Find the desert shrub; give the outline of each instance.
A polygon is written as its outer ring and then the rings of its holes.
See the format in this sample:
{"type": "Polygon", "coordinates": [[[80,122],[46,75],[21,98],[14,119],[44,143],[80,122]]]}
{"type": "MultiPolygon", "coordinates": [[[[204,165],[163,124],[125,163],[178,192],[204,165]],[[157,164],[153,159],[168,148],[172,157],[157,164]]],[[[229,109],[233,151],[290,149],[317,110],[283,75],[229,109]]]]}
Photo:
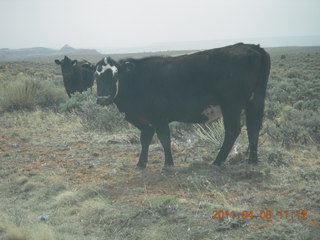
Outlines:
{"type": "Polygon", "coordinates": [[[282,146],[289,147],[296,145],[304,145],[312,143],[320,144],[320,118],[319,113],[310,110],[306,110],[300,111],[295,109],[291,107],[287,107],[283,109],[283,115],[281,119],[277,119],[272,122],[268,122],[266,128],[266,132],[275,140],[279,142],[282,146]]]}
{"type": "Polygon", "coordinates": [[[290,156],[286,150],[279,146],[271,146],[273,147],[267,146],[261,146],[259,149],[259,154],[261,157],[261,162],[266,162],[271,165],[278,167],[281,166],[289,166],[290,164],[290,156]]]}
{"type": "Polygon", "coordinates": [[[267,104],[266,105],[265,109],[264,116],[269,119],[272,120],[276,118],[276,116],[280,116],[278,115],[280,114],[282,110],[282,106],[280,102],[278,101],[273,101],[275,102],[270,102],[267,104]]]}
{"type": "Polygon", "coordinates": [[[6,85],[6,86],[2,87],[1,92],[1,106],[2,110],[7,111],[20,110],[24,109],[27,110],[31,110],[35,108],[36,104],[36,97],[37,87],[36,83],[32,80],[30,79],[26,79],[28,80],[20,81],[16,81],[6,85]]]}
{"type": "Polygon", "coordinates": [[[76,93],[64,103],[60,105],[60,112],[74,112],[81,117],[81,123],[86,130],[96,130],[100,131],[113,132],[128,126],[128,123],[124,119],[124,117],[114,105],[110,105],[105,107],[101,106],[96,103],[96,95],[89,90],[82,93],[76,93]]]}
{"type": "Polygon", "coordinates": [[[302,144],[302,145],[307,143],[310,137],[309,136],[307,132],[302,127],[298,126],[298,127],[291,121],[278,121],[275,123],[269,124],[267,128],[267,133],[275,140],[285,147],[290,147],[296,145],[302,144]]]}
{"type": "Polygon", "coordinates": [[[119,111],[115,105],[111,105],[104,107],[97,104],[95,98],[94,100],[90,99],[84,103],[81,107],[81,111],[78,111],[78,113],[81,118],[81,122],[84,128],[88,130],[100,130],[108,132],[114,132],[128,127],[128,123],[124,120],[124,116],[119,111]]]}
{"type": "Polygon", "coordinates": [[[319,78],[313,77],[312,71],[309,75],[311,77],[303,77],[304,72],[301,73],[293,70],[288,71],[284,71],[280,79],[270,79],[268,86],[265,115],[267,120],[266,129],[267,134],[276,142],[278,142],[281,146],[289,148],[289,147],[313,144],[320,144],[320,115],[319,111],[320,101],[320,82],[319,78]]]}
{"type": "Polygon", "coordinates": [[[299,103],[297,106],[301,109],[305,109],[316,110],[319,108],[320,100],[320,80],[316,78],[313,78],[309,80],[303,80],[299,78],[283,78],[282,81],[277,81],[271,80],[268,85],[267,98],[268,102],[279,102],[287,104],[292,105],[299,103]]]}
{"type": "Polygon", "coordinates": [[[299,71],[298,69],[289,69],[286,74],[286,78],[287,77],[290,79],[296,78],[300,79],[303,78],[303,77],[299,71]]]}
{"type": "Polygon", "coordinates": [[[22,79],[10,82],[3,84],[0,90],[1,94],[1,102],[0,104],[3,111],[26,110],[32,110],[39,106],[40,107],[56,107],[62,102],[63,102],[66,96],[62,89],[57,87],[49,81],[47,80],[42,81],[38,79],[28,78],[22,78],[22,79]]]}
{"type": "Polygon", "coordinates": [[[51,81],[46,80],[44,81],[38,82],[38,88],[36,95],[37,103],[40,107],[51,108],[58,108],[58,106],[68,98],[66,92],[65,94],[65,90],[54,85],[51,81]]]}
{"type": "Polygon", "coordinates": [[[69,98],[64,102],[60,104],[59,108],[60,112],[68,112],[77,111],[81,110],[81,106],[82,106],[84,102],[88,101],[93,100],[94,96],[88,91],[82,93],[76,92],[73,94],[72,94],[71,98],[69,98]]]}

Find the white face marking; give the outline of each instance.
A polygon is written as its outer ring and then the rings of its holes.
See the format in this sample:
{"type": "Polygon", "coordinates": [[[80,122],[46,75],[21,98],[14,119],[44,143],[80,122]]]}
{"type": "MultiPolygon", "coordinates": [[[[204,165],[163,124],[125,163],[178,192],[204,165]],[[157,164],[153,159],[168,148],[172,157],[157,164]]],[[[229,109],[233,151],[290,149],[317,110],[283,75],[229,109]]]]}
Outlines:
{"type": "MultiPolygon", "coordinates": [[[[106,64],[101,66],[101,71],[96,70],[95,73],[96,74],[99,76],[109,69],[111,69],[113,76],[113,78],[118,71],[117,67],[115,66],[111,66],[108,62],[106,56],[104,59],[104,64],[106,64]]],[[[119,78],[117,78],[116,81],[116,90],[115,94],[113,98],[114,100],[117,96],[119,91],[119,78]]]]}
{"type": "Polygon", "coordinates": [[[218,119],[222,117],[222,114],[220,106],[216,105],[215,106],[213,105],[209,105],[207,108],[202,111],[202,115],[206,116],[208,119],[207,123],[208,122],[210,122],[218,119]]]}
{"type": "Polygon", "coordinates": [[[118,71],[117,67],[116,66],[112,66],[107,62],[107,58],[104,58],[104,63],[107,65],[102,65],[102,70],[99,72],[97,69],[95,73],[99,75],[99,76],[109,69],[111,69],[113,76],[115,76],[115,75],[118,71]]]}

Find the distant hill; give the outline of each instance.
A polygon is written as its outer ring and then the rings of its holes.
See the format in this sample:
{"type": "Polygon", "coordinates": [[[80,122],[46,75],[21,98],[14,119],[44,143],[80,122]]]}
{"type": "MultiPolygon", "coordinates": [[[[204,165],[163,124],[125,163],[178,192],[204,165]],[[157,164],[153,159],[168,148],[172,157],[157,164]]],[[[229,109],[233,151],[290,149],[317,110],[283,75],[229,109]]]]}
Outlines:
{"type": "Polygon", "coordinates": [[[59,50],[48,48],[40,47],[30,48],[16,49],[12,49],[4,48],[0,49],[0,61],[7,61],[26,60],[30,60],[46,58],[50,57],[57,56],[57,57],[66,55],[71,56],[77,56],[96,55],[100,55],[100,54],[97,50],[93,49],[75,49],[69,46],[69,45],[65,45],[60,49],[59,50]]]}

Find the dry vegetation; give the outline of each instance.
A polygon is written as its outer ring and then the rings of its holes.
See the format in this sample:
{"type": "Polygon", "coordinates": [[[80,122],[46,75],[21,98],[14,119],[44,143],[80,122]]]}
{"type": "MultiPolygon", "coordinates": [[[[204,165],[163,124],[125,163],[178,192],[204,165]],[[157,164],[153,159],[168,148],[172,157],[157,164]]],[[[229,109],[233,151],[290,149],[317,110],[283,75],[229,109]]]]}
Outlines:
{"type": "Polygon", "coordinates": [[[261,163],[257,166],[246,165],[247,140],[245,127],[226,163],[222,168],[209,165],[214,158],[221,140],[222,123],[203,126],[195,126],[173,123],[173,154],[176,166],[170,171],[161,171],[163,164],[163,149],[155,138],[150,148],[150,158],[148,168],[143,171],[135,169],[140,147],[137,131],[126,123],[114,107],[103,108],[95,104],[94,93],[77,94],[68,100],[62,85],[60,71],[53,62],[20,62],[0,63],[0,112],[0,240],[138,239],[268,239],[272,240],[293,239],[318,239],[320,232],[320,161],[319,157],[320,133],[320,53],[278,55],[273,57],[266,107],[266,117],[261,134],[259,157],[261,163]],[[252,218],[244,211],[252,211],[255,216],[270,210],[273,215],[270,219],[252,218]],[[214,211],[230,211],[229,218],[213,219],[214,211]],[[283,212],[282,220],[279,211],[283,212]]]}

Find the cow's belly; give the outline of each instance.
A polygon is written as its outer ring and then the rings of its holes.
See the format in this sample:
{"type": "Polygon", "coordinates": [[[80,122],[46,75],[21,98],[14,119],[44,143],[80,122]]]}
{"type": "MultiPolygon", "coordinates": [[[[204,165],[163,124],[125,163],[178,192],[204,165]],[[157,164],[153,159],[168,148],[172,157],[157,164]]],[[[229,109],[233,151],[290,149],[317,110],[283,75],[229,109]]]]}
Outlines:
{"type": "Polygon", "coordinates": [[[172,121],[176,121],[194,123],[198,123],[211,122],[216,120],[223,116],[222,115],[221,109],[219,105],[209,105],[205,107],[199,107],[193,106],[193,107],[189,105],[189,106],[185,108],[175,109],[176,110],[172,112],[172,121]]]}
{"type": "Polygon", "coordinates": [[[207,122],[211,122],[216,120],[222,117],[222,113],[221,108],[219,105],[210,105],[202,111],[201,115],[206,117],[207,118],[207,122]]]}

